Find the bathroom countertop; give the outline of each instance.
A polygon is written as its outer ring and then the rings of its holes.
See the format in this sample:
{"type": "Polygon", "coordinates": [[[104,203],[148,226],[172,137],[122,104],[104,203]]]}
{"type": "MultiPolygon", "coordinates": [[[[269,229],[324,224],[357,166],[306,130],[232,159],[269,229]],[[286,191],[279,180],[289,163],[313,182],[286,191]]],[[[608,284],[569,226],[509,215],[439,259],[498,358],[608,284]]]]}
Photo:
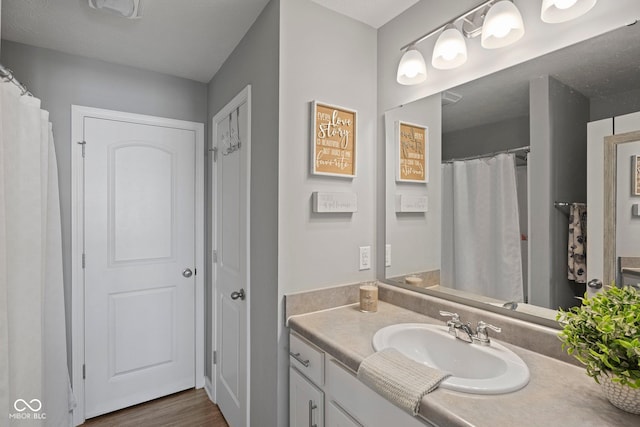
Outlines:
{"type": "MultiPolygon", "coordinates": [[[[595,381],[587,376],[582,368],[500,341],[496,340],[518,354],[529,367],[531,378],[528,386],[516,392],[500,395],[478,395],[461,393],[440,388],[424,397],[420,407],[420,415],[440,426],[468,426],[485,427],[522,425],[527,426],[608,426],[615,427],[640,425],[640,416],[627,413],[612,406],[604,396],[595,381]]],[[[363,359],[374,353],[371,343],[374,333],[382,327],[399,323],[422,323],[443,324],[443,322],[379,300],[378,313],[360,313],[357,304],[289,317],[288,324],[291,329],[331,355],[355,373],[363,359]]]]}

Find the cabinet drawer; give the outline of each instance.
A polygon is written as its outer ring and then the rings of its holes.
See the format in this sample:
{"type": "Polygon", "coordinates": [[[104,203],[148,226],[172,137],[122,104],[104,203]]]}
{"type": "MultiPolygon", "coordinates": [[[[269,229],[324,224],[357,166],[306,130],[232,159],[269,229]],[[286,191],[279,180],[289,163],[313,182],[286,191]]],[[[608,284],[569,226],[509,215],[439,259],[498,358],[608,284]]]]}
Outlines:
{"type": "Polygon", "coordinates": [[[320,386],[324,385],[324,353],[309,343],[294,334],[290,334],[290,363],[314,383],[320,386]]]}

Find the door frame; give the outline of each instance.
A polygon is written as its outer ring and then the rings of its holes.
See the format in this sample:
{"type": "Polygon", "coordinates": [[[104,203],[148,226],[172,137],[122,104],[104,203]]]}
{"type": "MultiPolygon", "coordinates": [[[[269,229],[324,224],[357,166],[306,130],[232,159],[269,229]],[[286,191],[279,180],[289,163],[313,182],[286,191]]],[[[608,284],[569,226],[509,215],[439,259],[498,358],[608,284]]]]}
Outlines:
{"type": "Polygon", "coordinates": [[[226,117],[239,106],[246,102],[247,106],[247,118],[248,126],[246,142],[243,140],[240,152],[244,157],[247,172],[246,189],[246,254],[247,259],[246,266],[246,302],[247,306],[246,315],[247,334],[246,341],[247,350],[246,367],[247,376],[246,381],[247,392],[246,411],[247,426],[250,425],[250,383],[251,373],[250,366],[251,342],[250,338],[251,334],[250,313],[251,302],[250,235],[251,210],[250,206],[251,180],[251,109],[251,85],[248,85],[211,118],[211,146],[210,150],[213,154],[210,161],[211,214],[211,256],[210,260],[211,278],[212,329],[211,334],[212,344],[211,377],[211,387],[210,394],[213,401],[217,403],[217,367],[213,359],[213,352],[221,350],[217,346],[217,288],[216,277],[217,261],[214,254],[217,249],[217,209],[216,205],[218,196],[217,187],[217,167],[216,162],[221,154],[217,148],[217,122],[222,118],[226,117]]]}
{"type": "Polygon", "coordinates": [[[204,323],[204,279],[205,275],[204,248],[204,167],[205,163],[204,148],[204,124],[200,123],[76,105],[71,105],[71,173],[71,288],[72,292],[71,307],[71,324],[72,386],[77,404],[73,411],[73,422],[76,426],[85,422],[85,386],[83,377],[85,334],[84,290],[85,282],[82,256],[84,249],[84,164],[83,160],[84,118],[91,118],[121,121],[146,125],[169,127],[192,131],[195,135],[195,246],[195,269],[201,272],[195,275],[195,298],[194,305],[195,327],[195,388],[202,388],[204,384],[204,344],[205,338],[204,323]]]}

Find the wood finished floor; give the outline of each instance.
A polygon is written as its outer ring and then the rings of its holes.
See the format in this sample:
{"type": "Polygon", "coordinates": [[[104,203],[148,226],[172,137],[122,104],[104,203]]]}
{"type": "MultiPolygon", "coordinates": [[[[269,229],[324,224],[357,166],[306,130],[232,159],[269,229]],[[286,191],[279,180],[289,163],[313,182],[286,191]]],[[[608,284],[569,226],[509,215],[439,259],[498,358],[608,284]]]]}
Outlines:
{"type": "Polygon", "coordinates": [[[197,427],[201,426],[214,427],[228,427],[227,423],[216,405],[210,401],[204,389],[193,389],[178,393],[114,412],[97,417],[86,421],[81,427],[178,427],[182,426],[197,427]]]}

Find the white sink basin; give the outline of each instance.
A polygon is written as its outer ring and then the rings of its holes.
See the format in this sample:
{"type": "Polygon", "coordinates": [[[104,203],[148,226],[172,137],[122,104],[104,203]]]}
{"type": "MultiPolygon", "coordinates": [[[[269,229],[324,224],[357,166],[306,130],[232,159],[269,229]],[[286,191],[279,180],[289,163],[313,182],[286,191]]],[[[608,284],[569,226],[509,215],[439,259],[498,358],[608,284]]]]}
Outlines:
{"type": "Polygon", "coordinates": [[[529,382],[529,371],[522,359],[510,350],[494,341],[488,346],[466,343],[450,335],[446,326],[407,323],[388,326],[377,331],[373,338],[373,348],[377,351],[390,347],[395,348],[406,356],[428,366],[450,373],[452,375],[439,385],[444,388],[461,392],[479,394],[502,394],[519,390],[529,382]]]}

